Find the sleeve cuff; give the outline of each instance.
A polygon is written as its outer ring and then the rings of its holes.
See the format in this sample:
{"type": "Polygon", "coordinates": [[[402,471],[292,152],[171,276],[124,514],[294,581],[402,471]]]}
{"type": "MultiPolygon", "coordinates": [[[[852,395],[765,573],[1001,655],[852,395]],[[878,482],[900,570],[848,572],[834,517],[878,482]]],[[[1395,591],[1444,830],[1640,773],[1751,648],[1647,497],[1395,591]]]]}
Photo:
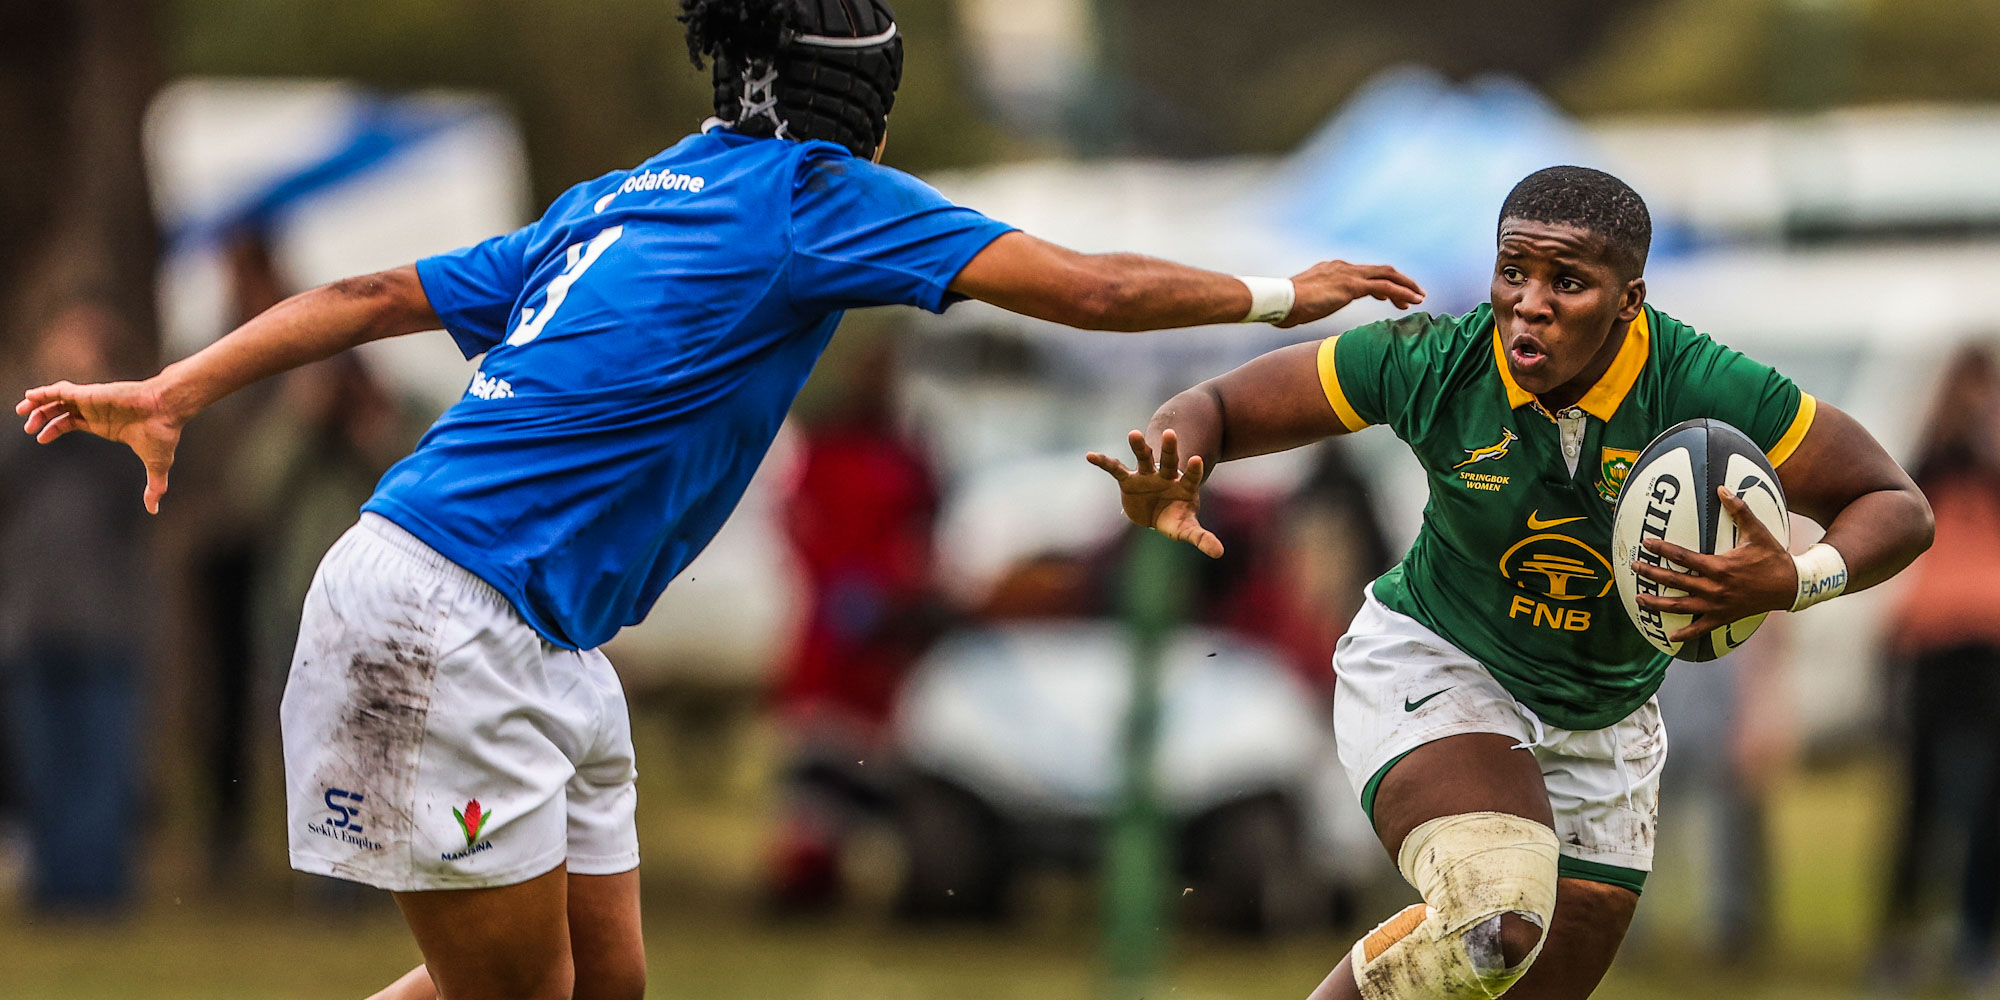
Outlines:
{"type": "Polygon", "coordinates": [[[991,220],[986,220],[991,224],[966,242],[950,265],[943,269],[944,280],[929,290],[919,307],[933,313],[939,314],[966,297],[950,291],[950,286],[964,269],[975,258],[1000,237],[1016,231],[1016,227],[991,220]]]}
{"type": "Polygon", "coordinates": [[[488,339],[461,324],[457,312],[444,302],[450,298],[445,292],[448,283],[435,258],[422,258],[414,262],[419,281],[443,329],[448,333],[463,356],[469,360],[490,349],[498,341],[488,339]]]}
{"type": "Polygon", "coordinates": [[[1348,400],[1340,384],[1335,362],[1335,355],[1339,334],[1323,341],[1318,352],[1318,371],[1322,388],[1329,403],[1348,432],[1356,432],[1369,426],[1369,422],[1361,417],[1348,400]]]}
{"type": "Polygon", "coordinates": [[[1798,407],[1794,419],[1779,441],[1766,453],[1774,469],[1780,467],[1791,457],[1808,433],[1816,415],[1816,398],[1810,394],[1801,391],[1798,407]]]}

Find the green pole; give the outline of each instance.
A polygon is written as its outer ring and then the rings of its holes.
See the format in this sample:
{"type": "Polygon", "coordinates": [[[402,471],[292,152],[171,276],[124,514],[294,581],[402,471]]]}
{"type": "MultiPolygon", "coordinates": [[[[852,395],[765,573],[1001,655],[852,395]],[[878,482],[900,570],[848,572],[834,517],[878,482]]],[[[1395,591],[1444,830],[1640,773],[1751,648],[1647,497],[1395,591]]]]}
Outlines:
{"type": "Polygon", "coordinates": [[[1160,718],[1160,674],[1166,642],[1181,623],[1187,602],[1186,546],[1148,530],[1136,537],[1126,564],[1121,587],[1122,613],[1132,641],[1132,695],[1122,732],[1122,776],[1119,800],[1106,834],[1102,897],[1105,920],[1105,964],[1112,981],[1112,996],[1126,1000],[1142,997],[1155,980],[1163,937],[1163,907],[1166,891],[1168,836],[1153,780],[1160,718]]]}

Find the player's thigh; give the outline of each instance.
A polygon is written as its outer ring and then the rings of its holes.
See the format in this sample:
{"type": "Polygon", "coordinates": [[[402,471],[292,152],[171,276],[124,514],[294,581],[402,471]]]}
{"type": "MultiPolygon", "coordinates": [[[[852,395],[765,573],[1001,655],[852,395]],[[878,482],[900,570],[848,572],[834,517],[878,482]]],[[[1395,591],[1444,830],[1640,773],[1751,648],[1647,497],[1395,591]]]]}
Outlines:
{"type": "Polygon", "coordinates": [[[1425,743],[1398,760],[1383,777],[1374,801],[1373,819],[1379,837],[1393,859],[1412,830],[1434,818],[1475,812],[1500,812],[1529,819],[1553,827],[1554,817],[1539,765],[1532,751],[1519,749],[1516,737],[1492,733],[1462,733],[1425,743]]]}
{"type": "Polygon", "coordinates": [[[441,1000],[567,1000],[572,994],[574,980],[568,908],[569,874],[559,868],[521,883],[501,887],[395,893],[395,899],[416,939],[441,1000]]]}
{"type": "Polygon", "coordinates": [[[617,874],[603,875],[569,874],[568,909],[570,943],[575,969],[575,1000],[639,1000],[645,993],[646,969],[640,905],[639,876],[637,868],[617,874]]]}
{"type": "Polygon", "coordinates": [[[1610,967],[1630,925],[1639,896],[1632,890],[1604,883],[1564,877],[1558,883],[1556,907],[1543,951],[1524,977],[1505,995],[1510,1000],[1581,1000],[1590,996],[1610,967]]]}

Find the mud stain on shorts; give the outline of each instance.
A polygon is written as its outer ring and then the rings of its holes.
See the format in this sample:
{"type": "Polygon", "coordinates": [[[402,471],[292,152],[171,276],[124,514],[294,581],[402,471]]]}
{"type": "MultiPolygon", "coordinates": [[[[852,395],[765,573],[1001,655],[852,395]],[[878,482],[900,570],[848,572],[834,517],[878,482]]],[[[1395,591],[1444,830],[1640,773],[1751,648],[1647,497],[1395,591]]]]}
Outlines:
{"type": "MultiPolygon", "coordinates": [[[[413,788],[430,705],[437,665],[433,637],[416,621],[422,609],[410,606],[407,613],[386,624],[381,633],[350,654],[346,665],[347,699],[332,739],[340,746],[338,756],[355,769],[364,785],[384,791],[413,788]]],[[[390,794],[377,801],[407,823],[407,800],[404,794],[390,794]]]]}

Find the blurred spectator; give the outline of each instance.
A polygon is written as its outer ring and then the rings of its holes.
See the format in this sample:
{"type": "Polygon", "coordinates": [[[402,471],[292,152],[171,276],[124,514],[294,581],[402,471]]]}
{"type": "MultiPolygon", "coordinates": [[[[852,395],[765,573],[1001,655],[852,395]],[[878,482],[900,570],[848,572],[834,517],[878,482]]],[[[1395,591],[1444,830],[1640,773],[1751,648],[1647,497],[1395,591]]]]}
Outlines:
{"type": "Polygon", "coordinates": [[[806,630],[777,687],[777,704],[791,742],[791,760],[787,768],[785,814],[770,873],[773,902],[786,909],[822,909],[840,896],[839,850],[860,809],[881,805],[889,772],[883,733],[899,685],[936,630],[931,537],[939,499],[932,469],[925,455],[896,429],[891,407],[894,367],[886,349],[880,349],[850,369],[846,393],[803,428],[798,477],[784,517],[810,590],[806,630]]]}
{"type": "Polygon", "coordinates": [[[1672,665],[1658,694],[1662,715],[1672,720],[1673,742],[1662,779],[1663,794],[1676,803],[1662,822],[1660,835],[1674,862],[1694,856],[1702,861],[1698,879],[1690,879],[1701,901],[1698,946],[1720,963],[1740,963],[1758,954],[1771,939],[1771,870],[1769,843],[1769,797],[1778,779],[1790,768],[1796,742],[1785,668],[1789,655],[1785,637],[1789,619],[1768,619],[1757,638],[1732,655],[1715,663],[1672,665]]]}
{"type": "MultiPolygon", "coordinates": [[[[5,685],[12,754],[30,840],[30,904],[44,913],[102,915],[117,911],[132,897],[138,832],[152,827],[138,816],[144,677],[142,658],[151,610],[157,601],[147,570],[150,534],[138,496],[142,474],[124,446],[78,433],[44,447],[19,433],[0,435],[0,567],[0,683],[5,685]]],[[[118,339],[117,318],[97,304],[78,304],[65,309],[40,335],[30,374],[38,383],[60,378],[95,382],[110,377],[109,350],[118,339]]]]}
{"type": "MultiPolygon", "coordinates": [[[[209,811],[205,842],[209,852],[211,875],[225,881],[235,876],[247,854],[245,843],[253,782],[253,734],[275,728],[275,715],[258,718],[253,697],[259,646],[256,613],[259,603],[257,572],[270,513],[241,487],[246,438],[264,422],[258,417],[277,395],[272,388],[261,386],[221,402],[226,419],[211,421],[205,433],[185,443],[175,473],[181,493],[214,498],[199,509],[189,560],[193,619],[203,643],[194,660],[193,705],[199,774],[209,811]]],[[[251,318],[285,298],[284,286],[267,234],[252,228],[237,235],[227,250],[232,327],[251,318]]]]}
{"type": "Polygon", "coordinates": [[[1891,624],[1892,691],[1905,748],[1904,804],[1884,917],[1877,973],[1888,985],[1908,986],[1920,976],[1918,932],[1927,889],[1956,886],[1953,975],[1965,984],[1991,984],[1995,977],[1994,939],[2000,916],[2000,724],[2000,570],[2000,419],[2000,373],[1989,350],[1969,347],[1956,358],[1947,371],[1915,467],[1915,477],[1934,507],[1937,543],[1906,574],[1909,583],[1891,624]]]}
{"type": "Polygon", "coordinates": [[[1201,565],[1205,573],[1228,572],[1196,606],[1207,620],[1281,649],[1304,680],[1326,697],[1322,707],[1330,706],[1334,679],[1331,663],[1335,645],[1360,607],[1366,587],[1393,564],[1383,529],[1368,494],[1368,487],[1340,441],[1316,446],[1309,471],[1294,493],[1264,511],[1246,510],[1260,505],[1227,494],[1227,480],[1221,480],[1221,510],[1204,514],[1215,519],[1217,532],[1228,541],[1232,558],[1201,565]]]}
{"type": "Polygon", "coordinates": [[[255,695],[260,721],[272,719],[297,632],[300,609],[320,559],[349,526],[383,474],[414,442],[399,402],[356,354],[344,354],[285,373],[270,413],[260,421],[238,451],[235,478],[239,500],[260,526],[254,611],[258,663],[273,667],[252,686],[271,688],[255,695]]]}

